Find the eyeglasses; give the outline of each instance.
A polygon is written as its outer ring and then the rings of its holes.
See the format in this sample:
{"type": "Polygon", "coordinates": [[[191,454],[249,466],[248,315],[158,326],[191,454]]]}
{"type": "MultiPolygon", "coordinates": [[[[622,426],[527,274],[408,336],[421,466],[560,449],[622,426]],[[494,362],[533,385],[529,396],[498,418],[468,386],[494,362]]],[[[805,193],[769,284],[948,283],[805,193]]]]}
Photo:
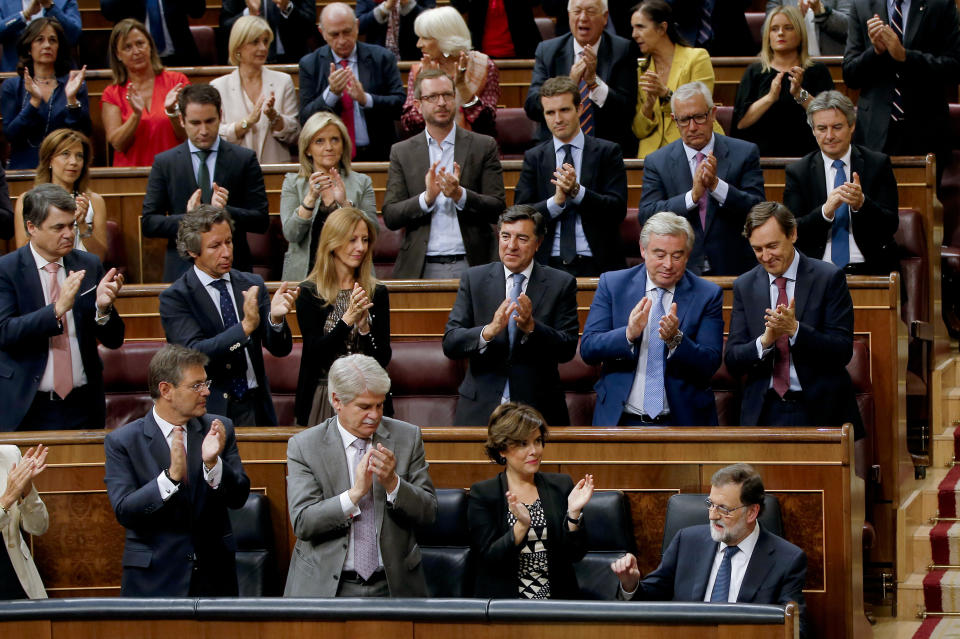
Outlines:
{"type": "Polygon", "coordinates": [[[708,110],[707,112],[695,114],[688,116],[679,116],[673,115],[674,119],[678,126],[682,128],[688,126],[692,121],[699,125],[705,123],[710,115],[711,111],[708,110]]]}
{"type": "Polygon", "coordinates": [[[193,392],[200,394],[204,389],[209,390],[212,384],[212,379],[208,379],[202,382],[199,382],[189,387],[193,392]]]}
{"type": "Polygon", "coordinates": [[[594,18],[599,17],[602,13],[602,11],[596,8],[589,8],[585,9],[579,9],[569,10],[568,14],[575,17],[579,17],[581,14],[585,15],[589,18],[594,18]]]}
{"type": "Polygon", "coordinates": [[[442,92],[444,93],[439,93],[427,95],[422,95],[420,100],[428,102],[432,104],[436,104],[441,101],[441,97],[444,102],[452,102],[455,98],[455,93],[451,92],[442,92]]]}
{"type": "Polygon", "coordinates": [[[708,510],[715,509],[718,511],[721,516],[727,517],[731,517],[735,511],[748,506],[746,505],[742,505],[732,509],[727,507],[715,504],[707,497],[704,502],[708,509],[708,510]]]}

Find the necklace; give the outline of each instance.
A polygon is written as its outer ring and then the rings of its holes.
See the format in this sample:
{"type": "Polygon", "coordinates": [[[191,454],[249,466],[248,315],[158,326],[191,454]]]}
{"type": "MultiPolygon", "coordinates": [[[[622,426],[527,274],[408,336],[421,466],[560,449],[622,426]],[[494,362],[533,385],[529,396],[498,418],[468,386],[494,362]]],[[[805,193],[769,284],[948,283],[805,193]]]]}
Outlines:
{"type": "Polygon", "coordinates": [[[46,78],[35,77],[34,80],[35,83],[46,85],[51,83],[56,80],[56,76],[44,77],[46,78]]]}

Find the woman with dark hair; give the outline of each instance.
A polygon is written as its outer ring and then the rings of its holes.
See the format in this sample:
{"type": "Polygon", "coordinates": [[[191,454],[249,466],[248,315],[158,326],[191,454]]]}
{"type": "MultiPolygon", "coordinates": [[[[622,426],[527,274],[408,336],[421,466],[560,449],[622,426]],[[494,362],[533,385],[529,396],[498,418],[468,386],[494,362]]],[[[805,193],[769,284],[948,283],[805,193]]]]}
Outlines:
{"type": "MultiPolygon", "coordinates": [[[[709,54],[706,50],[689,46],[679,33],[673,18],[671,6],[664,0],[646,0],[634,7],[631,18],[632,34],[643,55],[638,64],[638,102],[632,129],[639,140],[638,158],[642,158],[656,150],[680,138],[680,132],[672,116],[671,99],[674,90],[684,84],[696,81],[703,82],[712,92],[715,78],[709,54]]],[[[714,132],[723,133],[722,127],[715,122],[714,132]]]]}
{"type": "Polygon", "coordinates": [[[594,488],[593,476],[587,474],[575,484],[567,474],[545,473],[539,471],[548,428],[541,414],[529,405],[507,402],[498,406],[490,416],[485,450],[491,460],[505,467],[496,477],[476,483],[471,487],[468,499],[468,523],[473,551],[477,558],[477,572],[474,596],[485,598],[576,599],[581,595],[572,564],[583,558],[587,549],[582,510],[592,496],[594,488]]]}
{"type": "Polygon", "coordinates": [[[59,128],[69,128],[89,133],[91,126],[87,90],[84,80],[86,67],[73,70],[63,29],[57,20],[50,18],[40,18],[33,21],[24,31],[18,43],[18,77],[6,80],[0,89],[0,109],[3,119],[3,130],[10,147],[9,169],[32,169],[37,166],[39,145],[49,133],[59,128]]]}

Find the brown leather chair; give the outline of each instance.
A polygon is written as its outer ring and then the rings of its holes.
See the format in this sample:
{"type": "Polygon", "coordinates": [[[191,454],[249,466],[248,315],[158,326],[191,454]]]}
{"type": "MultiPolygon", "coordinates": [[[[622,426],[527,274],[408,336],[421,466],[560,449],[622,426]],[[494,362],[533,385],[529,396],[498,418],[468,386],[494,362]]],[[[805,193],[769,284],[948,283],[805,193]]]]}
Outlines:
{"type": "Polygon", "coordinates": [[[731,134],[732,128],[733,113],[734,109],[733,106],[717,105],[716,110],[716,119],[720,124],[725,134],[729,136],[731,134]]]}
{"type": "Polygon", "coordinates": [[[404,230],[391,230],[386,227],[380,215],[379,222],[378,236],[373,248],[373,259],[376,276],[381,280],[391,279],[397,256],[404,237],[404,230]]]}
{"type": "Polygon", "coordinates": [[[559,365],[560,384],[565,393],[565,397],[570,419],[570,426],[591,426],[596,399],[594,387],[600,375],[600,367],[588,365],[580,358],[579,347],[573,359],[559,365]]]}
{"type": "Polygon", "coordinates": [[[196,43],[198,51],[198,59],[195,66],[213,66],[217,65],[217,49],[216,36],[213,27],[209,26],[202,26],[190,25],[191,33],[196,43]]]}
{"type": "Polygon", "coordinates": [[[620,226],[620,233],[622,250],[626,258],[627,266],[632,267],[641,264],[643,261],[640,250],[639,240],[642,227],[639,221],[637,208],[628,208],[626,216],[620,226]]]}
{"type": "Polygon", "coordinates": [[[556,37],[556,28],[554,20],[549,17],[536,17],[535,20],[541,36],[542,40],[546,41],[547,40],[556,37]]]}
{"type": "Polygon", "coordinates": [[[755,44],[755,51],[759,52],[762,47],[762,30],[766,14],[763,12],[745,12],[745,16],[747,24],[755,44]]]}
{"type": "Polygon", "coordinates": [[[153,402],[148,392],[147,376],[150,359],[166,343],[160,339],[149,341],[127,341],[118,349],[108,349],[99,345],[99,353],[103,364],[104,386],[106,402],[106,429],[114,429],[143,416],[151,409],[153,402]]]}
{"type": "Polygon", "coordinates": [[[528,118],[523,108],[497,108],[496,125],[497,139],[500,149],[501,159],[523,159],[525,151],[533,147],[536,143],[536,124],[528,118]]]}
{"type": "Polygon", "coordinates": [[[123,235],[117,222],[109,219],[106,224],[107,228],[107,248],[104,261],[104,266],[106,270],[113,268],[117,268],[118,272],[126,277],[128,270],[128,262],[126,248],[123,235]]]}
{"type": "Polygon", "coordinates": [[[282,224],[279,216],[271,216],[269,227],[265,233],[255,233],[247,232],[247,241],[250,249],[252,261],[252,271],[264,278],[265,281],[279,281],[282,276],[283,260],[288,244],[282,233],[282,224]]]}
{"type": "Polygon", "coordinates": [[[302,342],[295,340],[291,353],[284,357],[275,357],[264,348],[263,352],[265,373],[269,379],[270,387],[279,426],[291,426],[295,424],[295,411],[294,407],[302,352],[302,342]]]}
{"type": "Polygon", "coordinates": [[[448,359],[443,353],[440,339],[431,340],[392,342],[392,358],[387,368],[391,381],[391,392],[395,418],[422,426],[448,427],[453,424],[458,397],[458,388],[464,376],[466,363],[448,359]]]}

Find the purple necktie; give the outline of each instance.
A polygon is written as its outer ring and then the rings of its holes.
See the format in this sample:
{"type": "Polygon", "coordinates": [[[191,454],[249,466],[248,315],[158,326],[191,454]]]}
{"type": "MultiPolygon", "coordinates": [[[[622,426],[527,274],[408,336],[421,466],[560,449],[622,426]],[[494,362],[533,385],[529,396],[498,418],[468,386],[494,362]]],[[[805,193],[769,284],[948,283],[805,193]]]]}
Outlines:
{"type": "MultiPolygon", "coordinates": [[[[706,218],[708,203],[708,193],[705,188],[704,191],[700,198],[697,202],[700,216],[701,226],[705,234],[706,222],[706,218]]],[[[706,157],[702,152],[698,152],[695,157],[697,161],[697,169],[698,169],[706,157]]],[[[694,173],[694,179],[696,179],[696,170],[694,173]]]]}
{"type": "MultiPolygon", "coordinates": [[[[368,580],[379,567],[373,489],[372,488],[356,503],[362,513],[354,519],[352,527],[353,555],[354,569],[362,579],[368,580]]],[[[359,464],[366,452],[369,440],[357,438],[351,445],[355,450],[355,466],[359,464]]]]}

